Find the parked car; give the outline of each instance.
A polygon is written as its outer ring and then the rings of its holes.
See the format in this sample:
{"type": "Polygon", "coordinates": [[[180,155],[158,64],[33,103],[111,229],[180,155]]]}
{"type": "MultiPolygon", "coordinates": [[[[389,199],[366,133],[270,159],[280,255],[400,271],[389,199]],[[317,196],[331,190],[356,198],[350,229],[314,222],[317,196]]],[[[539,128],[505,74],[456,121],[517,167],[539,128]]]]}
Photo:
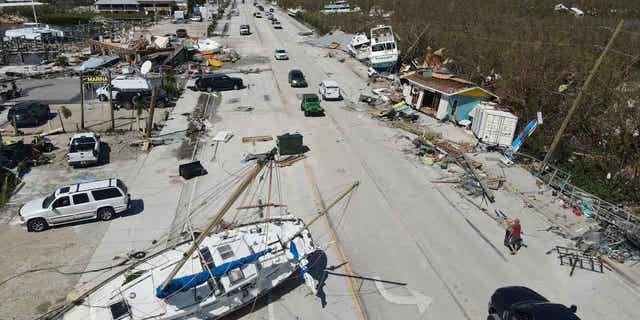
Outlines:
{"type": "Polygon", "coordinates": [[[315,114],[324,115],[324,110],[320,104],[320,100],[316,94],[303,94],[301,104],[301,111],[305,111],[304,112],[305,117],[315,114]]]}
{"type": "Polygon", "coordinates": [[[302,71],[298,70],[299,69],[294,69],[289,72],[288,76],[288,80],[289,84],[293,87],[307,87],[308,85],[302,71]]]}
{"type": "Polygon", "coordinates": [[[195,22],[200,22],[202,21],[202,17],[198,15],[194,16],[193,15],[190,19],[190,21],[195,22]]]}
{"type": "Polygon", "coordinates": [[[176,34],[171,34],[171,33],[169,34],[164,34],[166,35],[163,35],[169,39],[169,42],[177,42],[178,40],[178,38],[176,34]]]}
{"type": "Polygon", "coordinates": [[[319,93],[323,100],[341,100],[342,98],[341,91],[337,82],[333,80],[325,80],[320,83],[319,88],[319,93]]]}
{"type": "Polygon", "coordinates": [[[274,8],[270,7],[272,8],[269,8],[269,12],[273,13],[274,12],[274,8]]]}
{"type": "Polygon", "coordinates": [[[7,120],[10,123],[14,123],[17,128],[38,125],[48,120],[50,116],[50,110],[49,105],[37,102],[20,102],[10,108],[7,114],[7,120]]]}
{"type": "Polygon", "coordinates": [[[274,55],[275,59],[278,60],[288,60],[289,58],[287,53],[285,49],[276,49],[274,55]]]}
{"type": "Polygon", "coordinates": [[[580,320],[576,314],[577,308],[575,305],[568,307],[564,305],[549,302],[546,298],[529,288],[520,286],[511,286],[497,289],[493,294],[489,303],[488,320],[580,320]]]}
{"type": "Polygon", "coordinates": [[[250,30],[250,26],[245,24],[241,25],[240,26],[240,30],[239,28],[240,34],[241,35],[249,35],[251,34],[250,30]]]}
{"type": "Polygon", "coordinates": [[[188,30],[184,29],[180,28],[182,29],[177,29],[176,32],[176,36],[179,38],[186,38],[188,36],[187,31],[188,30]]]}
{"type": "Polygon", "coordinates": [[[96,164],[101,161],[101,145],[100,136],[92,132],[87,132],[85,133],[78,133],[73,135],[70,139],[68,152],[66,156],[68,164],[73,167],[96,164]]]}
{"type": "Polygon", "coordinates": [[[201,77],[195,81],[196,88],[199,90],[205,90],[209,92],[215,91],[230,90],[236,90],[240,89],[244,87],[242,79],[234,77],[230,77],[224,74],[212,74],[201,77]]]}
{"type": "Polygon", "coordinates": [[[56,190],[48,196],[32,200],[23,205],[19,211],[19,216],[22,223],[26,225],[28,231],[37,232],[44,231],[49,227],[79,221],[97,219],[106,221],[114,218],[116,214],[124,212],[129,208],[130,196],[125,185],[121,180],[113,178],[92,182],[80,183],[62,187],[56,190]]]}
{"type": "Polygon", "coordinates": [[[280,21],[275,20],[273,23],[274,30],[275,29],[282,29],[282,25],[281,25],[280,21]]]}
{"type": "MultiPolygon", "coordinates": [[[[148,89],[119,89],[113,102],[115,108],[122,107],[126,109],[132,109],[137,105],[135,104],[140,104],[146,108],[150,106],[152,91],[148,89]]],[[[166,107],[170,103],[169,98],[167,92],[163,89],[159,88],[156,94],[155,108],[162,108],[166,107]]]]}

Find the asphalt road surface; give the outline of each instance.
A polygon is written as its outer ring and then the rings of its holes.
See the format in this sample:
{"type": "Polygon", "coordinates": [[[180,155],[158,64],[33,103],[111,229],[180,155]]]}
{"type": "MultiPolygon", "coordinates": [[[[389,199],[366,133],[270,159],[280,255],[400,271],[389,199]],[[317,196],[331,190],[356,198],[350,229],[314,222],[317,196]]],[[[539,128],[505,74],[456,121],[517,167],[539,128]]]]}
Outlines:
{"type": "Polygon", "coordinates": [[[495,288],[508,285],[527,285],[555,302],[578,305],[578,315],[585,319],[639,319],[640,315],[638,292],[612,273],[599,274],[582,271],[569,277],[567,268],[560,266],[555,256],[545,254],[552,246],[565,244],[563,239],[542,231],[550,225],[529,208],[524,208],[516,195],[501,197],[498,202],[504,212],[521,217],[528,247],[512,257],[502,245],[504,230],[447,186],[437,185],[428,182],[441,176],[443,170],[426,167],[402,152],[409,143],[398,130],[389,128],[353,106],[361,90],[366,90],[366,68],[353,60],[341,61],[327,56],[328,49],[309,47],[298,33],[308,29],[279,10],[274,14],[282,22],[283,30],[274,30],[269,20],[254,18],[251,0],[240,6],[241,15],[231,18],[228,35],[220,41],[241,53],[243,59],[222,69],[232,73],[240,69],[261,68],[259,73],[236,73],[231,75],[242,77],[248,88],[221,93],[219,104],[211,113],[212,131],[232,130],[234,138],[217,146],[205,137],[198,157],[210,174],[196,179],[181,196],[189,208],[185,211],[163,205],[163,195],[180,194],[175,184],[162,185],[161,178],[175,172],[175,164],[162,164],[169,156],[146,159],[149,166],[160,166],[154,181],[136,180],[134,190],[144,190],[145,211],[127,222],[114,220],[104,239],[113,241],[104,247],[121,250],[115,240],[130,232],[129,236],[150,241],[159,233],[178,229],[176,225],[186,213],[198,208],[191,218],[193,226],[202,226],[218,206],[220,200],[204,197],[210,188],[243,167],[239,160],[248,153],[267,151],[274,143],[243,144],[239,141],[242,136],[276,135],[288,132],[300,132],[310,150],[305,160],[281,170],[281,181],[277,199],[287,204],[286,210],[308,220],[318,211],[313,189],[316,185],[324,202],[329,202],[354,180],[362,183],[353,195],[331,213],[330,224],[335,233],[333,237],[327,224],[317,224],[311,229],[317,244],[326,249],[328,276],[324,289],[324,300],[309,294],[303,285],[267,298],[267,303],[259,305],[249,314],[236,316],[245,319],[424,319],[485,319],[487,314],[487,303],[495,288]],[[343,101],[321,102],[326,111],[325,117],[305,117],[300,110],[300,94],[317,92],[317,84],[326,79],[334,79],[340,84],[345,97],[343,101]],[[295,89],[288,86],[287,75],[290,69],[301,69],[307,77],[309,88],[295,89]],[[273,54],[276,48],[286,48],[291,59],[286,61],[274,61],[273,54]],[[250,24],[253,35],[239,36],[240,24],[250,24]],[[346,277],[346,261],[359,278],[352,282],[346,277]],[[338,248],[344,251],[347,261],[342,260],[338,248]],[[145,227],[133,230],[131,224],[145,227]]]}

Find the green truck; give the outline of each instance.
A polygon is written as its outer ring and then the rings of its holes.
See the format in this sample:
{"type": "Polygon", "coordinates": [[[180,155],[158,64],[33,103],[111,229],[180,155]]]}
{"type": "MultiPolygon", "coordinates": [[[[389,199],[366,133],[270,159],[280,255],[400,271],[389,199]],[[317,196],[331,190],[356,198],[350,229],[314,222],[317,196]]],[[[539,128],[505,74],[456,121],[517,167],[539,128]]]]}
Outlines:
{"type": "Polygon", "coordinates": [[[321,106],[319,97],[315,94],[303,94],[301,104],[301,109],[304,113],[305,117],[313,114],[324,115],[324,110],[321,106]]]}

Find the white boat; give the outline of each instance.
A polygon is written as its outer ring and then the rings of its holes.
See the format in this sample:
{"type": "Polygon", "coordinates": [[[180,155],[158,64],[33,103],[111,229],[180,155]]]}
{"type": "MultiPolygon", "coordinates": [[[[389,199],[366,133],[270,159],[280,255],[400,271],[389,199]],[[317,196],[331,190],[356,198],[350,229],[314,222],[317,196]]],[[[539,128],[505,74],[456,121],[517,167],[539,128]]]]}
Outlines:
{"type": "MultiPolygon", "coordinates": [[[[328,210],[356,187],[356,183],[306,225],[301,219],[288,214],[275,217],[268,217],[212,233],[215,228],[219,229],[223,216],[263,170],[275,166],[275,151],[257,155],[257,163],[235,189],[230,198],[226,201],[204,229],[196,238],[162,250],[138,262],[75,299],[47,319],[81,320],[202,319],[216,319],[255,302],[259,298],[299,273],[315,295],[318,283],[307,270],[310,265],[306,259],[322,253],[315,245],[307,227],[326,214],[328,210]]],[[[279,207],[284,205],[260,204],[252,206],[238,207],[238,209],[279,207]]]]}
{"type": "Polygon", "coordinates": [[[11,29],[6,30],[4,36],[4,40],[7,41],[12,39],[21,38],[28,40],[40,40],[54,38],[60,38],[64,37],[64,32],[58,29],[52,28],[47,25],[43,25],[35,24],[31,26],[27,26],[30,24],[23,24],[28,27],[21,28],[11,29]]]}
{"type": "Polygon", "coordinates": [[[295,8],[291,8],[287,9],[287,14],[292,17],[295,17],[304,12],[304,9],[300,8],[302,7],[299,7],[295,8]]]}
{"type": "Polygon", "coordinates": [[[391,26],[380,25],[371,29],[371,35],[370,39],[371,43],[369,49],[369,59],[371,67],[380,72],[389,71],[394,68],[397,63],[399,55],[399,51],[397,47],[397,43],[391,26]]]}
{"type": "Polygon", "coordinates": [[[352,39],[349,44],[347,48],[351,56],[355,58],[360,61],[364,61],[369,59],[369,51],[370,41],[364,33],[357,33],[352,39]]]}
{"type": "Polygon", "coordinates": [[[320,11],[325,14],[342,13],[354,13],[359,12],[361,11],[360,7],[356,7],[358,6],[352,8],[350,4],[346,1],[337,1],[327,4],[324,5],[322,10],[320,11]]]}
{"type": "Polygon", "coordinates": [[[28,40],[42,40],[60,38],[64,38],[64,32],[58,29],[52,28],[48,25],[43,25],[38,23],[35,6],[43,4],[32,0],[31,3],[16,3],[15,6],[24,6],[31,5],[33,10],[34,19],[35,23],[24,23],[22,28],[9,29],[5,31],[3,40],[8,41],[13,39],[22,38],[28,40]]]}

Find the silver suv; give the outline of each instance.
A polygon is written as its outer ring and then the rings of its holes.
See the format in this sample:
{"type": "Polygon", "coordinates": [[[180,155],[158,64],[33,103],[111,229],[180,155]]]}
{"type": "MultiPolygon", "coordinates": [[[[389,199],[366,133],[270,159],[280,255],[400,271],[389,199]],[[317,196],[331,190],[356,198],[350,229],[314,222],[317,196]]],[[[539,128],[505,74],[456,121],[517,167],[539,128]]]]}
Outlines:
{"type": "Polygon", "coordinates": [[[121,180],[113,178],[104,180],[77,184],[61,187],[48,196],[30,201],[23,205],[19,212],[22,224],[26,225],[28,231],[39,232],[44,230],[51,226],[65,224],[85,220],[97,219],[105,221],[110,220],[117,214],[125,211],[129,208],[130,196],[127,192],[127,188],[121,180]]]}

